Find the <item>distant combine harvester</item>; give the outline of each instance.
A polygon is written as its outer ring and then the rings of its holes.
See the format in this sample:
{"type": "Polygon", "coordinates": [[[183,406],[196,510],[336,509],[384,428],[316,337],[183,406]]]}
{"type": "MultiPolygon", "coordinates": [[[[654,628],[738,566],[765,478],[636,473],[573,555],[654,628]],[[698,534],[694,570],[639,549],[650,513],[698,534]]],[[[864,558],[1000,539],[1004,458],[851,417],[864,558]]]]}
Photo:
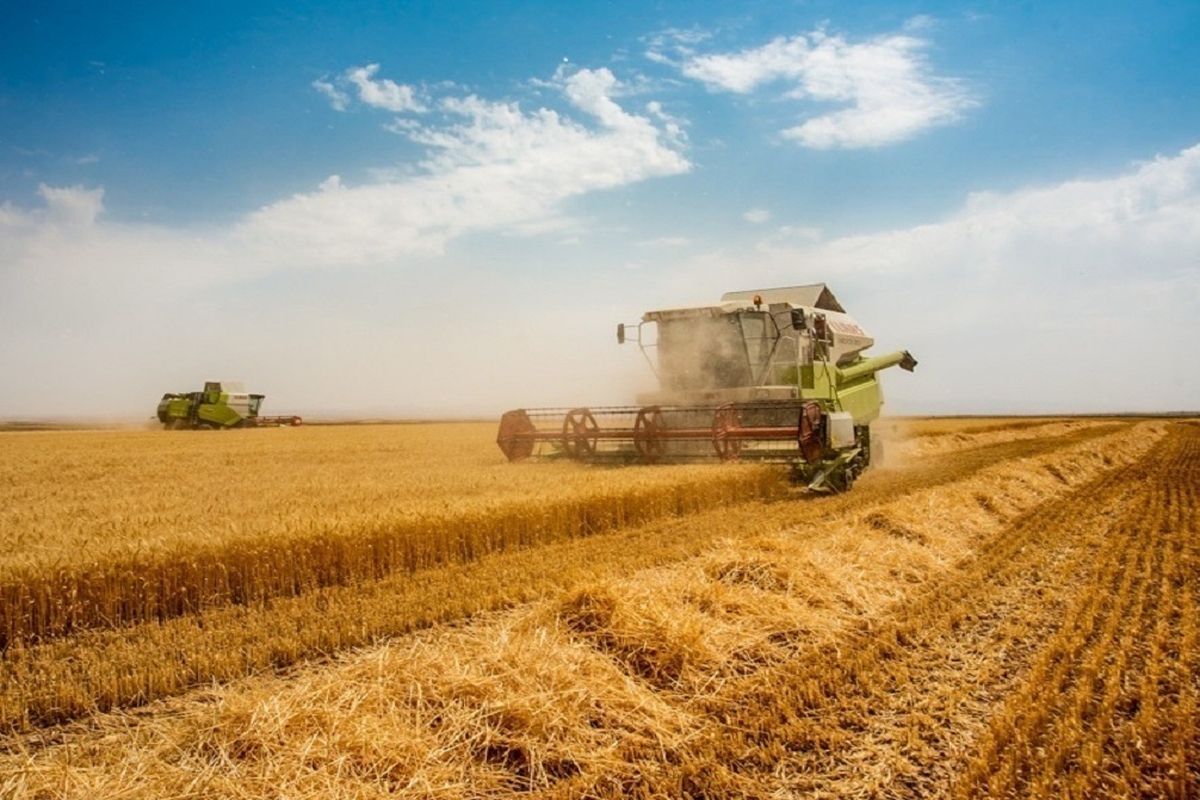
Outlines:
{"type": "Polygon", "coordinates": [[[259,411],[265,395],[247,393],[242,382],[226,382],[208,381],[201,392],[165,393],[157,406],[157,419],[167,430],[297,426],[303,423],[301,416],[260,416],[259,411]]]}

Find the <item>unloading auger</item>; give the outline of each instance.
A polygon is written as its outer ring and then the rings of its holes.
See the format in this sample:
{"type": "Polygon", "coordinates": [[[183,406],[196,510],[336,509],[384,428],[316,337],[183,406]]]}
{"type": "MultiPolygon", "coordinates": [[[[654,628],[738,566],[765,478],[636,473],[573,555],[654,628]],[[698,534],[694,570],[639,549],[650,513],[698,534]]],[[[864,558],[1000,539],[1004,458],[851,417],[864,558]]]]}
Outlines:
{"type": "Polygon", "coordinates": [[[884,396],[876,373],[894,365],[911,372],[918,362],[905,350],[869,358],[862,353],[875,342],[845,311],[824,284],[728,293],[715,305],[649,311],[636,326],[618,325],[617,342],[636,341],[659,379],[659,391],[638,397],[636,406],[518,409],[504,413],[496,441],[510,462],[531,458],[567,458],[589,461],[660,463],[712,460],[756,460],[790,465],[795,478],[814,490],[843,491],[881,454],[878,443],[872,441],[869,426],[880,414],[884,396]]]}

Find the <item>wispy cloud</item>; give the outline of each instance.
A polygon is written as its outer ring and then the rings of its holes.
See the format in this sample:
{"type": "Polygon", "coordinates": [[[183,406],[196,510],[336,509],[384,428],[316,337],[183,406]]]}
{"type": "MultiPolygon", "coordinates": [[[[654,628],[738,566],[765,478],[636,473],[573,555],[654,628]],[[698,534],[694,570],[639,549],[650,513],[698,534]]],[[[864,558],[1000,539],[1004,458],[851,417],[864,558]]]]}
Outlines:
{"type": "Polygon", "coordinates": [[[389,79],[377,80],[373,78],[380,68],[380,64],[371,64],[366,66],[354,68],[347,71],[345,77],[358,91],[359,100],[369,106],[395,112],[424,111],[424,106],[417,99],[413,86],[398,84],[389,79]]]}
{"type": "Polygon", "coordinates": [[[1113,178],[1071,181],[1009,193],[982,192],[969,195],[960,211],[944,220],[907,229],[832,240],[814,250],[840,272],[866,276],[902,275],[911,277],[948,272],[977,275],[995,269],[1023,279],[1049,280],[1057,276],[1066,286],[1085,276],[1089,285],[1134,277],[1161,276],[1200,268],[1200,144],[1171,157],[1159,157],[1113,178]],[[1036,258],[1027,257],[1036,249],[1036,258]]]}
{"type": "Polygon", "coordinates": [[[355,97],[366,106],[398,113],[426,111],[425,105],[418,99],[418,90],[410,85],[397,83],[389,79],[379,79],[375,77],[381,67],[378,63],[349,68],[333,79],[323,78],[313,81],[312,86],[328,99],[334,110],[347,111],[355,97]]]}
{"type": "Polygon", "coordinates": [[[340,89],[331,82],[324,79],[317,79],[311,84],[319,93],[323,95],[329,100],[331,105],[335,110],[342,111],[347,110],[352,99],[348,93],[340,89]]]}
{"type": "Polygon", "coordinates": [[[906,140],[929,128],[957,121],[976,102],[960,80],[935,75],[924,54],[929,42],[907,34],[893,34],[856,42],[818,30],[811,33],[775,39],[759,47],[725,53],[703,54],[696,52],[697,37],[693,34],[686,39],[663,38],[652,46],[649,55],[655,61],[675,64],[684,75],[716,91],[746,94],[779,85],[782,98],[808,104],[835,104],[839,109],[809,116],[799,124],[781,131],[782,135],[806,147],[818,149],[878,147],[906,140]]]}
{"type": "MultiPolygon", "coordinates": [[[[564,226],[563,202],[573,197],[687,171],[692,167],[679,148],[680,130],[655,107],[644,115],[628,112],[616,100],[623,86],[608,69],[560,71],[551,83],[579,118],[544,107],[527,112],[517,103],[488,100],[475,95],[442,97],[428,110],[389,81],[371,81],[372,91],[359,94],[366,104],[391,111],[437,112],[435,119],[401,117],[388,127],[427,150],[414,173],[353,188],[338,181],[316,192],[295,196],[248,216],[238,231],[245,243],[309,263],[375,261],[411,254],[440,253],[448,241],[467,232],[489,230],[528,233],[564,226]]],[[[349,70],[347,74],[366,81],[377,72],[373,66],[349,70]]]]}

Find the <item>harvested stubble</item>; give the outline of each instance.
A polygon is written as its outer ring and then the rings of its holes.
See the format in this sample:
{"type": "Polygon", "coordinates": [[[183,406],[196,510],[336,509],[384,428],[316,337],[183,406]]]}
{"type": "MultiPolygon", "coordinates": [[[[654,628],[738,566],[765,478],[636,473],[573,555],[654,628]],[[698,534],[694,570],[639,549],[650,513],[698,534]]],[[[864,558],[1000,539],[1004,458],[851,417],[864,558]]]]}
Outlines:
{"type": "Polygon", "coordinates": [[[732,465],[717,469],[690,466],[599,471],[568,463],[515,468],[493,454],[492,426],[463,424],[240,431],[232,434],[139,432],[33,433],[0,435],[0,521],[5,555],[0,562],[0,649],[84,630],[160,621],[229,604],[253,606],[331,586],[343,586],[451,563],[465,563],[492,552],[550,542],[787,491],[779,470],[732,465]]]}
{"type": "Polygon", "coordinates": [[[26,730],[117,707],[141,704],[194,687],[288,665],[444,621],[536,599],[586,582],[601,574],[614,574],[691,557],[725,536],[753,536],[767,519],[780,519],[781,508],[814,520],[867,499],[894,496],[971,473],[992,462],[978,456],[1003,448],[991,458],[1023,457],[1104,435],[1123,426],[1110,425],[1065,431],[1057,438],[1030,439],[1016,431],[1011,442],[964,450],[964,437],[953,436],[959,452],[906,472],[871,473],[853,494],[798,506],[765,507],[754,503],[730,506],[694,528],[676,517],[650,527],[625,527],[615,534],[563,541],[526,550],[514,550],[464,564],[453,564],[415,574],[401,573],[380,581],[325,588],[258,606],[217,606],[193,615],[110,630],[96,630],[35,645],[10,648],[0,660],[0,729],[26,730]]]}
{"type": "MultiPolygon", "coordinates": [[[[407,796],[480,797],[531,791],[550,796],[766,796],[778,791],[916,796],[945,789],[905,770],[937,760],[939,718],[927,718],[914,693],[897,691],[928,662],[947,670],[955,661],[937,642],[993,614],[997,595],[1028,610],[1029,567],[1046,569],[1048,591],[1069,587],[1096,536],[1093,528],[1125,500],[1115,489],[1088,503],[1092,483],[1142,457],[1157,437],[1143,427],[857,512],[816,529],[765,531],[750,542],[731,542],[684,564],[574,590],[555,600],[450,631],[431,632],[353,657],[331,667],[307,670],[287,682],[255,681],[215,692],[209,701],[185,703],[139,724],[123,718],[96,721],[98,731],[65,745],[5,760],[11,792],[59,791],[64,795],[254,797],[407,796]],[[1089,511],[1087,522],[1066,536],[1079,552],[1060,561],[1040,559],[1056,549],[1062,518],[1038,509],[1089,511]],[[893,747],[891,752],[862,753],[871,743],[893,747]],[[896,531],[921,533],[924,544],[896,531]]],[[[1023,675],[1025,659],[1013,655],[1006,666],[1023,675]]]]}
{"type": "Polygon", "coordinates": [[[1089,580],[1065,611],[1063,622],[990,725],[979,751],[970,759],[956,786],[957,796],[1114,797],[1194,797],[1200,790],[1200,637],[1195,588],[1200,572],[1200,435],[1191,434],[1163,453],[1160,470],[1172,473],[1173,481],[1148,481],[1112,530],[1113,538],[1096,547],[1089,580]]]}

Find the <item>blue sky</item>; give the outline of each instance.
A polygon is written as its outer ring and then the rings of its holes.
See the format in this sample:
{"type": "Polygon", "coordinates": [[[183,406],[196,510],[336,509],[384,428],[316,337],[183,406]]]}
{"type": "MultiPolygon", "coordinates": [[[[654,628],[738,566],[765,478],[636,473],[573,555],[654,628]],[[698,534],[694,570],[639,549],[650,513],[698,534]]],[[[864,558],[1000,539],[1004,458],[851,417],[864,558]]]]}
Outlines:
{"type": "Polygon", "coordinates": [[[916,374],[885,377],[891,413],[1156,411],[1200,407],[1200,145],[1200,7],[1193,3],[645,3],[305,3],[263,10],[227,2],[175,8],[157,4],[18,4],[7,9],[0,46],[0,417],[149,415],[160,392],[189,390],[209,378],[240,379],[268,396],[268,411],[318,414],[491,415],[511,406],[626,403],[653,379],[636,350],[616,346],[611,329],[655,307],[709,303],[725,291],[825,281],[883,349],[910,348],[922,362],[916,374]]]}

